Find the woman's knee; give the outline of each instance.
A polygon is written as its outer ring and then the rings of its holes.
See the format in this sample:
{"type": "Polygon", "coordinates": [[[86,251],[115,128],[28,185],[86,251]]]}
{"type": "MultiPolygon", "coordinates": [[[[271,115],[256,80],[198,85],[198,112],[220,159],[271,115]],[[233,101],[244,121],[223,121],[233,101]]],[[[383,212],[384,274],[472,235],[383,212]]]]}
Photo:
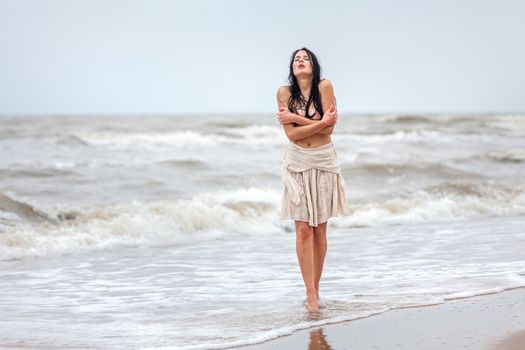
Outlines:
{"type": "Polygon", "coordinates": [[[299,223],[297,224],[296,225],[296,231],[297,239],[301,242],[307,241],[309,239],[313,236],[314,232],[313,233],[313,228],[311,227],[306,223],[299,223]]]}
{"type": "Polygon", "coordinates": [[[317,237],[321,238],[326,236],[327,222],[320,224],[316,227],[313,228],[314,234],[317,237]]]}

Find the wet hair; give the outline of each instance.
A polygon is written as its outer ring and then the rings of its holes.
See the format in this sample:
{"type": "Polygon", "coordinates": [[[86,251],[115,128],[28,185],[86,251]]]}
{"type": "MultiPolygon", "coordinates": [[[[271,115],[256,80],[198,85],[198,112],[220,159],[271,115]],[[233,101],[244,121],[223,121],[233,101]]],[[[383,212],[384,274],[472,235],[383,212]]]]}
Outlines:
{"type": "Polygon", "coordinates": [[[311,116],[309,114],[309,110],[312,103],[315,109],[320,115],[321,119],[323,115],[323,109],[322,107],[319,89],[319,85],[321,73],[321,68],[318,60],[314,53],[305,47],[301,48],[296,50],[292,53],[289,68],[288,83],[289,81],[291,95],[288,102],[288,109],[293,113],[297,113],[297,110],[304,107],[305,111],[305,117],[311,119],[315,114],[311,116]],[[311,83],[310,95],[307,101],[304,100],[297,80],[293,72],[293,64],[296,53],[302,50],[307,52],[312,66],[312,75],[313,75],[311,83]]]}

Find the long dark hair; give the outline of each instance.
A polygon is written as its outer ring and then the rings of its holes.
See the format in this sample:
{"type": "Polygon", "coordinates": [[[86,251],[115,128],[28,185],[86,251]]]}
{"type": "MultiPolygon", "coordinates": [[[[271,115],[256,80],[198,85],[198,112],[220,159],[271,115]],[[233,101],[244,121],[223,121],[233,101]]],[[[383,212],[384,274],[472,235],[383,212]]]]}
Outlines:
{"type": "Polygon", "coordinates": [[[305,109],[305,117],[311,119],[315,114],[311,116],[309,114],[309,110],[312,102],[317,113],[319,113],[322,119],[323,113],[323,109],[322,107],[319,89],[319,83],[321,79],[321,68],[318,60],[314,53],[305,47],[296,50],[292,53],[289,68],[289,74],[288,79],[290,87],[291,95],[288,102],[288,109],[293,113],[297,113],[297,109],[304,107],[305,109]],[[310,59],[312,66],[312,74],[313,76],[311,84],[310,95],[306,103],[302,97],[301,91],[297,80],[293,72],[293,64],[295,56],[301,50],[306,51],[310,59]]]}

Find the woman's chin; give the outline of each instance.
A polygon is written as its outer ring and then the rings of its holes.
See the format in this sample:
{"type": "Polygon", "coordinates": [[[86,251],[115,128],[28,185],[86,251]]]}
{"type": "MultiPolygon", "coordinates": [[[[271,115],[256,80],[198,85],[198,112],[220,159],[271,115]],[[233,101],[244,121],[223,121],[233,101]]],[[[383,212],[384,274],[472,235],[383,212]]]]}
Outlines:
{"type": "Polygon", "coordinates": [[[295,73],[296,78],[299,79],[299,78],[312,77],[312,73],[310,72],[305,72],[299,71],[295,73]]]}

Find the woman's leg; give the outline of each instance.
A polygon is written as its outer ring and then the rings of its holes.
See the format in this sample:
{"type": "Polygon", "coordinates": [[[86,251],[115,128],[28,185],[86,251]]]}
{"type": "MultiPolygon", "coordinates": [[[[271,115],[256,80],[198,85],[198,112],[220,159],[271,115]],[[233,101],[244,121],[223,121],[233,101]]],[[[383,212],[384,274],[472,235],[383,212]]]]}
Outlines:
{"type": "Polygon", "coordinates": [[[313,227],[309,226],[308,223],[300,221],[295,221],[296,231],[296,250],[299,264],[306,289],[307,297],[307,304],[309,309],[318,309],[319,305],[317,301],[317,291],[315,288],[314,252],[313,245],[314,247],[313,237],[314,239],[313,227]]]}
{"type": "Polygon", "coordinates": [[[317,298],[319,291],[319,285],[323,269],[327,248],[326,229],[327,231],[327,222],[320,224],[316,227],[313,227],[314,234],[313,241],[314,263],[315,270],[314,277],[314,282],[315,288],[317,292],[317,298]]]}

